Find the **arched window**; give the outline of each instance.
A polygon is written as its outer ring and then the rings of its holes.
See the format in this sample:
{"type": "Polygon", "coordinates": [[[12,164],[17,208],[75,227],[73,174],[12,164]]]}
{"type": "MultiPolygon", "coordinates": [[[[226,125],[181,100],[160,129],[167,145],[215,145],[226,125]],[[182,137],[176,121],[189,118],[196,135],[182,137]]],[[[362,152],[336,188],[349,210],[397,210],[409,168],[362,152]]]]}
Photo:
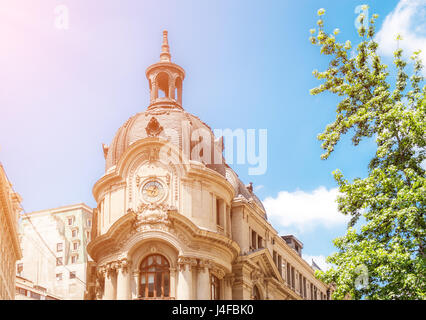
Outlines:
{"type": "Polygon", "coordinates": [[[253,300],[261,300],[260,292],[257,286],[255,285],[253,288],[252,297],[253,295],[253,300]]]}
{"type": "Polygon", "coordinates": [[[162,298],[170,296],[170,274],[169,263],[163,256],[155,254],[147,257],[143,260],[140,266],[140,291],[139,289],[140,298],[162,298]]]}
{"type": "Polygon", "coordinates": [[[214,300],[220,300],[220,281],[216,276],[212,275],[211,276],[211,299],[214,300]]]}
{"type": "Polygon", "coordinates": [[[169,98],[169,77],[167,73],[163,72],[162,72],[157,75],[157,81],[156,79],[157,85],[157,89],[158,91],[157,96],[158,98],[165,97],[169,98]]]}

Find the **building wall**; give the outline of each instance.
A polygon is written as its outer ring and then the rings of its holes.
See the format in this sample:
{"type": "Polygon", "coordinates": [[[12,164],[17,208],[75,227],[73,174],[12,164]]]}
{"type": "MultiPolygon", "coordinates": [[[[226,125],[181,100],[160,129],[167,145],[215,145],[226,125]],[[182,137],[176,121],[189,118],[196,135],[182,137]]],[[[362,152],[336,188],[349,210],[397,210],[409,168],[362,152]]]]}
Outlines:
{"type": "Polygon", "coordinates": [[[15,298],[15,262],[21,258],[21,250],[19,246],[18,229],[18,218],[21,210],[20,206],[21,198],[13,190],[11,184],[8,180],[6,174],[2,165],[0,163],[0,300],[4,299],[11,300],[15,298]]]}
{"type": "Polygon", "coordinates": [[[46,288],[36,285],[31,281],[22,277],[18,276],[16,278],[16,293],[15,300],[61,300],[59,297],[49,292],[46,288]]]}
{"type": "Polygon", "coordinates": [[[18,275],[32,281],[35,285],[43,287],[53,294],[63,299],[83,299],[86,285],[86,265],[89,259],[86,250],[86,246],[90,239],[92,213],[92,209],[82,204],[30,213],[24,217],[21,226],[23,257],[17,264],[18,275]]]}

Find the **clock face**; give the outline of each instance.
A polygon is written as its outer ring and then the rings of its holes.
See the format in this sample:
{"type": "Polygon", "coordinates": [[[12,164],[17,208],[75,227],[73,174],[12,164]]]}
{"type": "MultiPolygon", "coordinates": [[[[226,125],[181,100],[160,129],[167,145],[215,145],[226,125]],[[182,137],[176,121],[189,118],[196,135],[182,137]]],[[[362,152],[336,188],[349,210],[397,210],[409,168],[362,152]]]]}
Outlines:
{"type": "Polygon", "coordinates": [[[143,186],[142,190],[142,194],[144,199],[149,202],[155,202],[159,200],[164,196],[165,192],[163,185],[159,182],[157,181],[149,181],[143,186]]]}

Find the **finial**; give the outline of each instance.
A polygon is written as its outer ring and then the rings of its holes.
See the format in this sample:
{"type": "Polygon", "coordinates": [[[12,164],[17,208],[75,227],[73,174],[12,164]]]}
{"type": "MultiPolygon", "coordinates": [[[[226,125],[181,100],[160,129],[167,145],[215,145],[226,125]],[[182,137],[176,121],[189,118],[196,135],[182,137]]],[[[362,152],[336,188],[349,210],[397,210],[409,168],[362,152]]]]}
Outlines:
{"type": "Polygon", "coordinates": [[[163,37],[162,50],[160,56],[160,61],[169,62],[171,61],[171,57],[169,49],[168,40],[168,34],[167,30],[164,30],[163,33],[163,37]]]}

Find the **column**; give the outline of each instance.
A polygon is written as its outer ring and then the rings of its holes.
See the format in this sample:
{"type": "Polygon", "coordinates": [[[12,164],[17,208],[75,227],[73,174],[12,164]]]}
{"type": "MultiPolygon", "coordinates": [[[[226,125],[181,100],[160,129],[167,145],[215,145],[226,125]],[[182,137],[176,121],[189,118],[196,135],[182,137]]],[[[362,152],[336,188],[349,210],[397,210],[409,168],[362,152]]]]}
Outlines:
{"type": "Polygon", "coordinates": [[[207,260],[201,260],[199,265],[197,277],[197,300],[209,300],[211,299],[210,280],[210,273],[211,263],[207,260]]]}
{"type": "Polygon", "coordinates": [[[97,274],[96,281],[96,286],[95,290],[96,294],[96,300],[101,300],[103,299],[105,290],[104,289],[106,274],[106,272],[105,267],[99,267],[97,274]]]}
{"type": "Polygon", "coordinates": [[[132,299],[136,299],[139,298],[139,293],[140,275],[139,270],[136,270],[130,275],[131,279],[131,297],[132,299]]]}
{"type": "Polygon", "coordinates": [[[126,259],[124,259],[119,262],[119,264],[117,272],[117,300],[130,300],[131,298],[131,292],[130,279],[131,281],[130,272],[130,262],[126,259]]]}
{"type": "Polygon", "coordinates": [[[177,275],[176,268],[170,268],[170,297],[174,297],[175,298],[177,296],[176,291],[176,282],[177,275]]]}
{"type": "Polygon", "coordinates": [[[232,274],[227,274],[224,278],[224,299],[227,300],[232,300],[232,288],[234,281],[234,275],[232,274]]]}
{"type": "Polygon", "coordinates": [[[177,299],[182,300],[191,300],[192,298],[193,283],[192,278],[192,269],[191,264],[193,263],[191,258],[179,257],[178,260],[179,269],[178,282],[177,299]]]}
{"type": "Polygon", "coordinates": [[[116,278],[115,269],[113,265],[109,263],[106,267],[104,290],[103,300],[115,300],[116,298],[116,278]]]}

